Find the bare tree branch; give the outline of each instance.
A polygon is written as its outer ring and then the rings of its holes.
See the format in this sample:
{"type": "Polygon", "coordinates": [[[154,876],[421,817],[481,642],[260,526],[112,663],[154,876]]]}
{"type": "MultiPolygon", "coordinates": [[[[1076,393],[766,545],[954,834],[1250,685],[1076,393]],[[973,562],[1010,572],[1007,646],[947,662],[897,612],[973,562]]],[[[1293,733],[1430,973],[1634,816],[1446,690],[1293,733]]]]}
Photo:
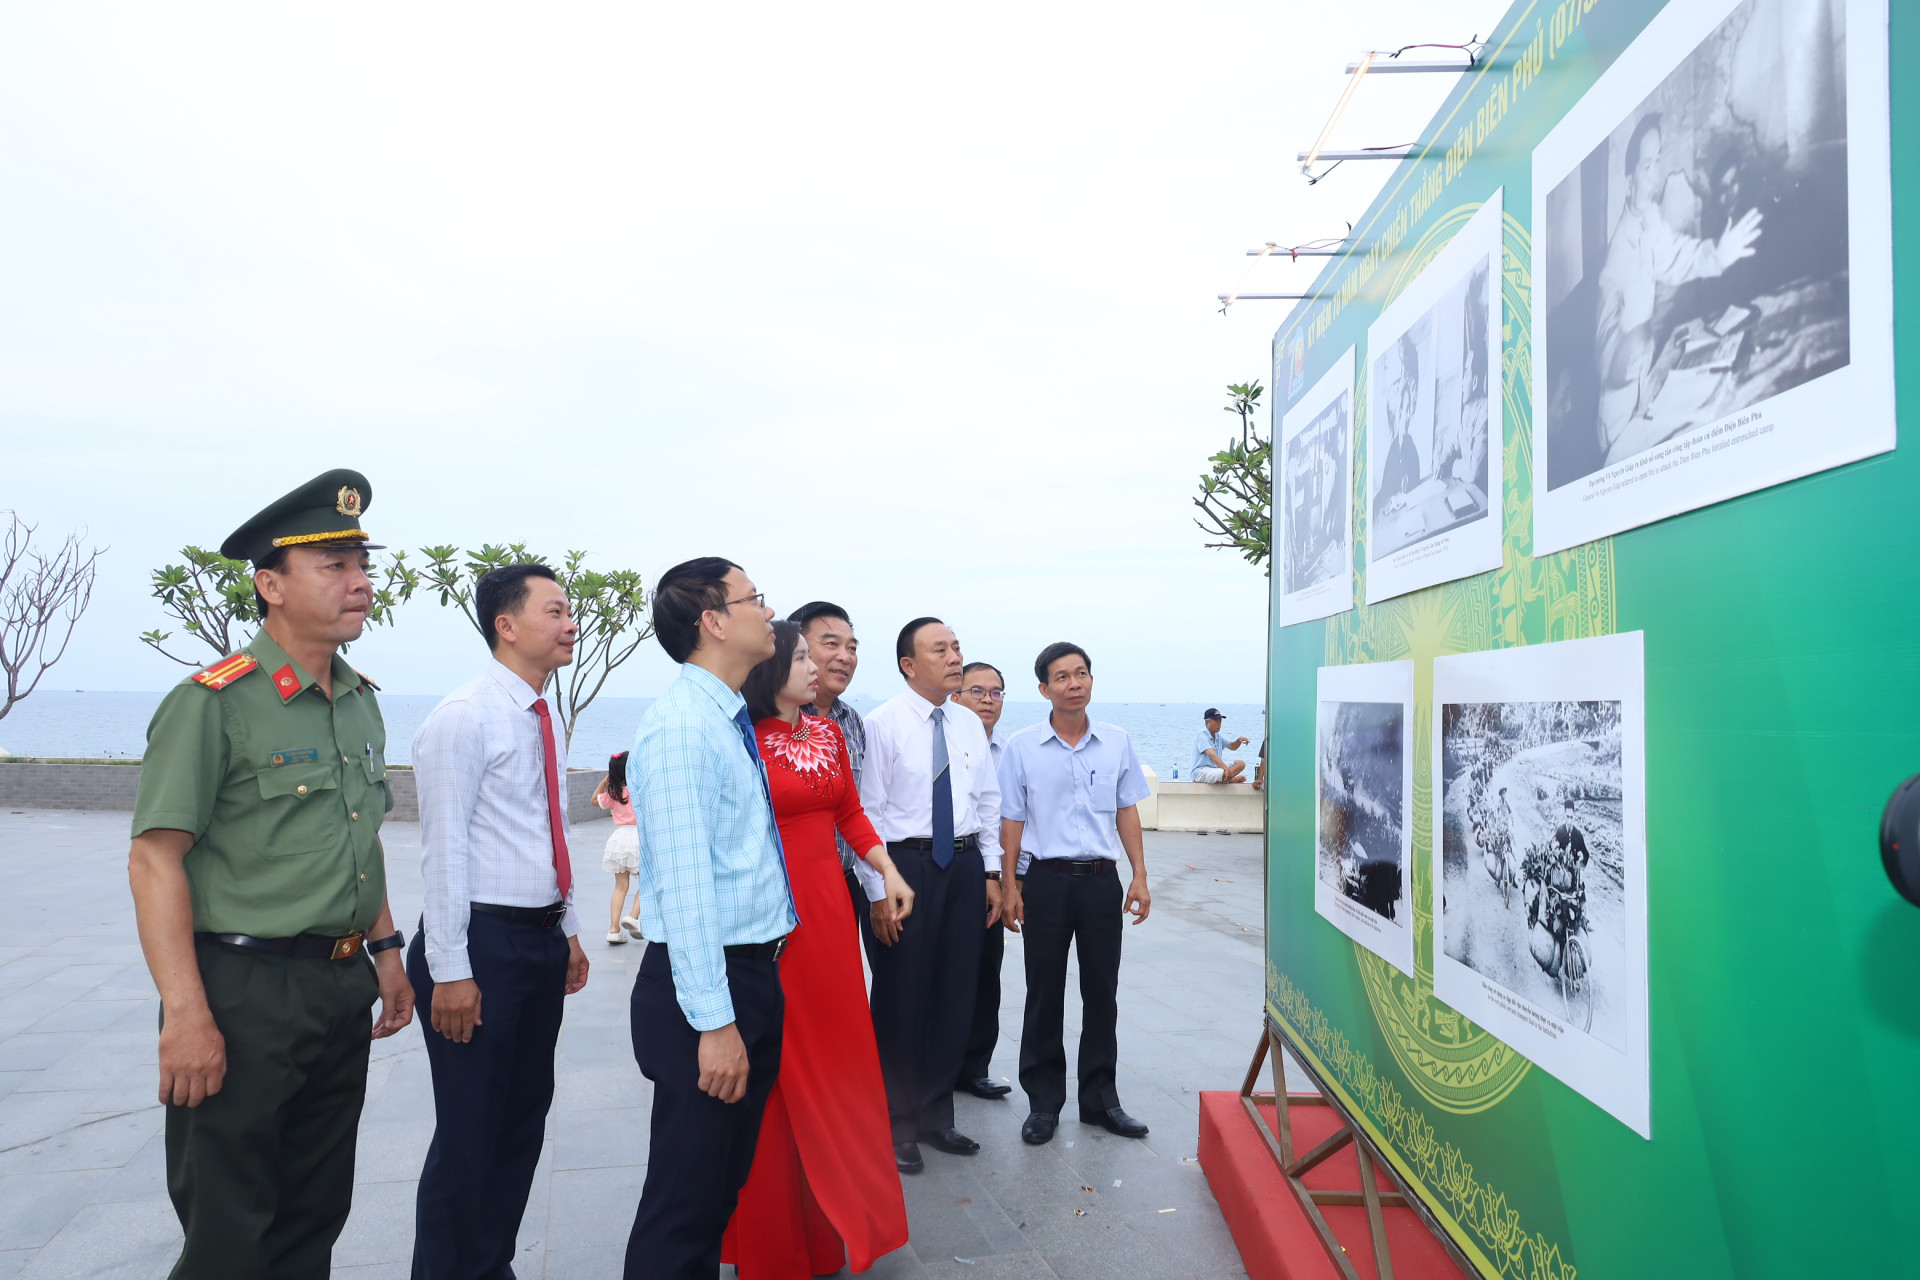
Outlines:
{"type": "Polygon", "coordinates": [[[5,702],[0,707],[0,719],[36,689],[41,679],[64,655],[78,621],[90,603],[99,558],[107,548],[82,549],[80,533],[71,534],[50,553],[33,550],[32,541],[38,527],[25,524],[16,512],[8,511],[8,528],[0,547],[0,669],[5,675],[5,702]]]}

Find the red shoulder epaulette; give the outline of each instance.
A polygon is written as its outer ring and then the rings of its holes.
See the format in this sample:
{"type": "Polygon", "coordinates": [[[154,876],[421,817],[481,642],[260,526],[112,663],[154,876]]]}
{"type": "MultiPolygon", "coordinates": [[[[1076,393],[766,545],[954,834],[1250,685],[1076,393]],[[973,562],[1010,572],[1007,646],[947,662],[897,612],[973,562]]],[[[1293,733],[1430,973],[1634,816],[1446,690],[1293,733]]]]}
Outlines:
{"type": "Polygon", "coordinates": [[[379,691],[381,687],[370,677],[365,673],[355,669],[362,683],[376,691],[379,691]]]}
{"type": "Polygon", "coordinates": [[[192,680],[214,690],[219,690],[257,668],[259,664],[250,654],[238,653],[230,656],[208,667],[192,676],[192,680]]]}

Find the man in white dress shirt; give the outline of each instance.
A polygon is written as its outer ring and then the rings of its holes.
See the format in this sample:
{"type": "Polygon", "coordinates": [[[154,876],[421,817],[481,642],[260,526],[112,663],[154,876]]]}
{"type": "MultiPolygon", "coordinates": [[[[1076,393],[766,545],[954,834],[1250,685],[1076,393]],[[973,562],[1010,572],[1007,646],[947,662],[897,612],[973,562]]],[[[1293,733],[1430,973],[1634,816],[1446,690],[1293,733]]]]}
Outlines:
{"type": "Polygon", "coordinates": [[[980,1145],[954,1129],[953,1088],[969,1036],[983,936],[999,914],[999,788],[985,728],[975,712],[948,699],[961,684],[963,660],[955,633],[936,618],[922,616],[900,631],[895,656],[909,687],[866,717],[868,748],[861,788],[863,807],[916,896],[914,916],[891,947],[875,939],[870,918],[862,921],[873,978],[870,1001],[887,1095],[897,1166],[905,1174],[923,1169],[920,1141],[952,1154],[973,1155],[980,1145]]]}
{"type": "Polygon", "coordinates": [[[571,662],[578,631],[563,590],[545,565],[523,564],[493,570],[476,584],[474,608],[494,657],[483,674],[446,697],[424,721],[412,745],[420,802],[424,912],[407,965],[420,1009],[434,1086],[436,1129],[418,1185],[413,1280],[510,1277],[516,1238],[541,1148],[554,1086],[554,1054],[566,996],[584,987],[588,970],[573,908],[564,780],[551,709],[541,692],[552,672],[571,662]]]}

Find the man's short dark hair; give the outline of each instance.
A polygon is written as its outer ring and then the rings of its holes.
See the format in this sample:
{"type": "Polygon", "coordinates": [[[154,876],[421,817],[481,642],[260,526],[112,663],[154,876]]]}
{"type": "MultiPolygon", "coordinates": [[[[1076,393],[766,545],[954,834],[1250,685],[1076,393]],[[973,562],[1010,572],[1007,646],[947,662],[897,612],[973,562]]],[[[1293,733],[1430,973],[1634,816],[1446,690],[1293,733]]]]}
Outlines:
{"type": "Polygon", "coordinates": [[[554,571],[545,564],[525,563],[500,567],[488,572],[476,584],[474,596],[476,616],[490,650],[497,649],[499,640],[496,625],[498,616],[517,614],[525,604],[530,592],[529,580],[535,578],[557,581],[554,571]]]}
{"type": "Polygon", "coordinates": [[[657,582],[653,597],[652,619],[656,637],[671,659],[678,663],[685,663],[698,645],[701,615],[707,610],[724,611],[726,607],[725,575],[740,566],[722,557],[708,556],[683,562],[666,571],[657,582]]]}
{"type": "MultiPolygon", "coordinates": [[[[289,547],[279,547],[273,549],[268,555],[255,564],[255,571],[264,570],[276,572],[283,572],[289,556],[289,547]]],[[[263,620],[267,617],[269,606],[256,587],[254,595],[259,618],[263,620]]]]}
{"type": "Polygon", "coordinates": [[[1091,661],[1084,649],[1070,642],[1060,641],[1049,645],[1040,652],[1035,661],[1034,668],[1038,681],[1043,684],[1049,683],[1049,671],[1052,664],[1061,658],[1070,655],[1077,655],[1086,663],[1089,675],[1091,672],[1091,661]]]}
{"type": "Polygon", "coordinates": [[[983,669],[991,671],[1000,680],[1003,691],[1006,685],[1005,677],[998,668],[989,663],[980,661],[966,663],[961,670],[963,679],[968,675],[978,670],[983,669]]]}
{"type": "MultiPolygon", "coordinates": [[[[898,634],[896,645],[896,665],[898,669],[901,661],[913,656],[915,639],[919,630],[930,625],[944,625],[938,617],[924,616],[915,619],[906,624],[898,634]]],[[[905,679],[904,668],[900,668],[901,673],[905,679]]]]}
{"type": "Polygon", "coordinates": [[[800,607],[789,614],[787,620],[796,624],[804,631],[813,621],[823,617],[837,619],[852,627],[851,618],[842,607],[828,601],[813,601],[800,607]]]}
{"type": "Polygon", "coordinates": [[[1636,124],[1630,136],[1624,152],[1624,172],[1626,177],[1633,177],[1642,153],[1646,136],[1652,132],[1663,131],[1662,116],[1660,112],[1651,112],[1642,116],[1636,124]]]}

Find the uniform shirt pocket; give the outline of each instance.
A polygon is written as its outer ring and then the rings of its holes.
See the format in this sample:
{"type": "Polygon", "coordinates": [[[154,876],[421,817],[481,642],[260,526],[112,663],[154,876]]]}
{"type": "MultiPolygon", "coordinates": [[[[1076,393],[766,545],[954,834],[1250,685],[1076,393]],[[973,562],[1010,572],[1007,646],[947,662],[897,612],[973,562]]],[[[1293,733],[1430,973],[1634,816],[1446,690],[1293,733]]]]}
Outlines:
{"type": "Polygon", "coordinates": [[[338,798],[340,781],[337,769],[327,762],[266,768],[257,775],[262,801],[257,850],[265,857],[298,856],[335,848],[341,840],[338,798]]]}

